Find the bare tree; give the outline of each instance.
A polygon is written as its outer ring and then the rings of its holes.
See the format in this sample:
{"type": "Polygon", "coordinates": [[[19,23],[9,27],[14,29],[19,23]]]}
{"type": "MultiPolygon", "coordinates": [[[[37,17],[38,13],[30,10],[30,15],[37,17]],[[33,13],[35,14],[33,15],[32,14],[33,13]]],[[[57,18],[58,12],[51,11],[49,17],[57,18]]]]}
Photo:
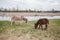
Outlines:
{"type": "Polygon", "coordinates": [[[7,11],[6,7],[4,10],[5,11],[7,11]]]}
{"type": "Polygon", "coordinates": [[[2,8],[1,6],[0,11],[3,11],[3,7],[2,8]]]}
{"type": "Polygon", "coordinates": [[[13,11],[15,11],[15,8],[13,8],[13,11]]]}
{"type": "Polygon", "coordinates": [[[1,7],[0,10],[1,12],[1,7]]]}
{"type": "Polygon", "coordinates": [[[55,11],[55,9],[52,9],[53,14],[55,11]]]}

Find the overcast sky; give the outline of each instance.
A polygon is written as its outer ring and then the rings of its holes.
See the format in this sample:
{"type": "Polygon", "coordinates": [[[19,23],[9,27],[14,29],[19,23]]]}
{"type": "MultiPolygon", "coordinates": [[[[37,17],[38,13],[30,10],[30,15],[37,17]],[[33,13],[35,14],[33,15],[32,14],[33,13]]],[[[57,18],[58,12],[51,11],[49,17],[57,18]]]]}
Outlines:
{"type": "Polygon", "coordinates": [[[31,9],[44,10],[51,10],[53,8],[56,10],[60,10],[60,0],[0,0],[0,7],[7,8],[14,8],[12,7],[17,8],[18,7],[20,9],[31,9]]]}

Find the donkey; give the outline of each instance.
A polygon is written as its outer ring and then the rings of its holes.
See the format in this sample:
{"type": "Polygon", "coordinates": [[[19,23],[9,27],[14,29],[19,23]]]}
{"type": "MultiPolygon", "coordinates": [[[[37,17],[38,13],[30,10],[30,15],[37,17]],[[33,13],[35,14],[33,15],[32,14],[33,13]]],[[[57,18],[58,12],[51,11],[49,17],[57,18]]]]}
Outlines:
{"type": "Polygon", "coordinates": [[[34,25],[35,29],[37,29],[38,25],[40,29],[40,25],[42,29],[43,28],[42,25],[45,25],[45,28],[46,30],[49,23],[49,20],[46,18],[42,18],[38,20],[34,25]]]}
{"type": "Polygon", "coordinates": [[[11,26],[12,24],[12,23],[16,21],[20,21],[24,20],[26,24],[28,20],[27,19],[27,18],[22,17],[24,16],[12,16],[11,21],[11,26]]]}

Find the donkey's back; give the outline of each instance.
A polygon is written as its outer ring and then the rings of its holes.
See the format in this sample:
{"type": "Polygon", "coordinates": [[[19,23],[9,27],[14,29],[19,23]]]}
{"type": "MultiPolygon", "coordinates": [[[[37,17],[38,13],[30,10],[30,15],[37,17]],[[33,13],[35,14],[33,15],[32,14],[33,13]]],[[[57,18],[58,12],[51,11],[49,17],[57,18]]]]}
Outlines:
{"type": "Polygon", "coordinates": [[[49,24],[49,20],[46,18],[41,18],[43,19],[39,19],[37,23],[40,24],[49,24]]]}

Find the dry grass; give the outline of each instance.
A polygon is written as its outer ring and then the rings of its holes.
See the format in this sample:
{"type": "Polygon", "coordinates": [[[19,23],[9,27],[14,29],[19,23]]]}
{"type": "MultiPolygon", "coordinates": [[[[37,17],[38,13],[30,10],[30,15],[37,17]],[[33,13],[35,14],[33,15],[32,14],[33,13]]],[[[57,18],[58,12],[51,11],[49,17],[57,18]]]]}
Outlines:
{"type": "Polygon", "coordinates": [[[48,28],[48,30],[34,29],[34,23],[37,21],[29,21],[27,24],[23,22],[20,24],[14,24],[11,26],[9,21],[1,21],[0,24],[0,40],[59,40],[60,38],[60,20],[58,19],[54,20],[49,20],[50,22],[48,28]]]}

